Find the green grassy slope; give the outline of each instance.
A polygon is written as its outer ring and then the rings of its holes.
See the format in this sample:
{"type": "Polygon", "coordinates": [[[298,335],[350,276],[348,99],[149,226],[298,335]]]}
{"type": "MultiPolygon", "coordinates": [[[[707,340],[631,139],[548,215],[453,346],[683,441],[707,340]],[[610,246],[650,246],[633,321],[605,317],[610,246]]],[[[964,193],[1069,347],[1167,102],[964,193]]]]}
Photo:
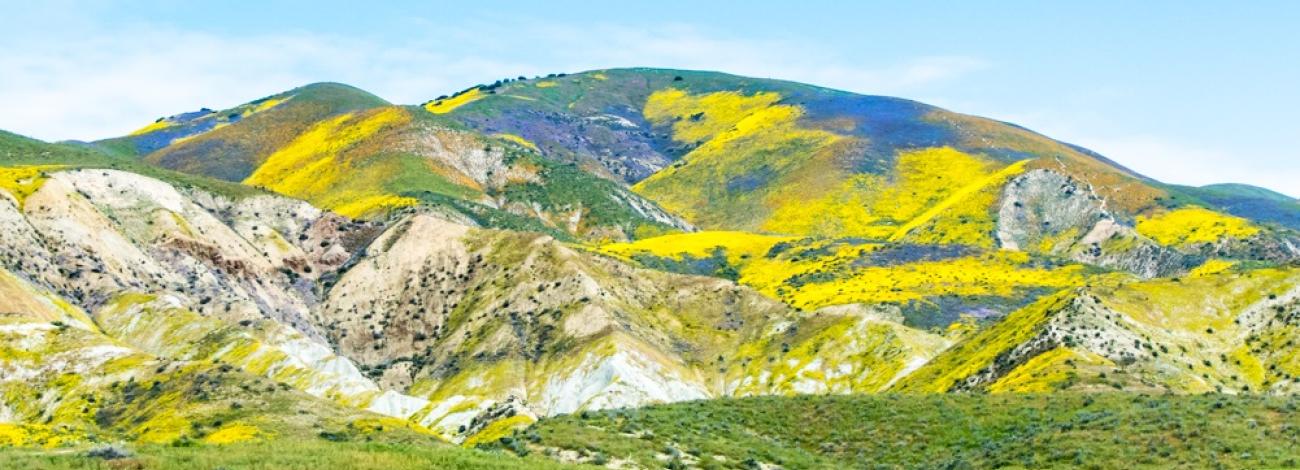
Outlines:
{"type": "Polygon", "coordinates": [[[689,402],[641,409],[592,412],[546,419],[510,438],[537,450],[572,450],[591,462],[626,458],[649,468],[760,468],[763,464],[795,468],[1275,468],[1295,467],[1300,461],[1300,429],[1295,426],[1300,400],[1294,397],[1170,396],[1119,394],[1091,395],[1066,394],[1058,395],[910,395],[773,397],[689,402]]]}
{"type": "Polygon", "coordinates": [[[108,460],[87,456],[85,449],[48,451],[25,449],[0,449],[0,459],[7,468],[21,468],[33,470],[90,469],[276,469],[302,469],[412,470],[421,469],[510,470],[572,468],[582,467],[554,462],[539,456],[521,458],[512,454],[471,450],[444,445],[423,445],[411,443],[369,442],[336,442],[320,438],[236,444],[222,446],[202,445],[184,447],[162,446],[126,447],[133,454],[127,458],[108,460]]]}
{"type": "Polygon", "coordinates": [[[157,178],[181,187],[192,187],[233,198],[238,198],[267,193],[256,188],[197,175],[168,170],[138,161],[133,158],[94,147],[80,144],[48,143],[0,130],[0,167],[27,166],[56,166],[70,168],[106,168],[123,170],[157,178]]]}
{"type": "Polygon", "coordinates": [[[1172,192],[1183,196],[1187,199],[1237,216],[1255,220],[1273,223],[1296,230],[1300,230],[1300,200],[1266,189],[1247,185],[1235,184],[1217,184],[1199,187],[1173,186],[1172,192]]]}

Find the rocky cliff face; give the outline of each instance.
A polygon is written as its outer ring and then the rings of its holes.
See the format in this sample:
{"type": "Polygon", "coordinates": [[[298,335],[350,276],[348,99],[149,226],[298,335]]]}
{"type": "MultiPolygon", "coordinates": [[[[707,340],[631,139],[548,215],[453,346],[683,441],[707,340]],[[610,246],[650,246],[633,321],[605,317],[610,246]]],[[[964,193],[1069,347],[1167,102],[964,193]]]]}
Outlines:
{"type": "Polygon", "coordinates": [[[319,295],[311,281],[346,262],[374,228],[326,214],[306,204],[268,196],[233,202],[205,193],[192,198],[161,181],[115,170],[78,170],[54,173],[21,204],[11,197],[0,198],[0,217],[12,227],[0,235],[0,263],[10,270],[32,276],[34,281],[92,311],[121,291],[165,292],[174,296],[182,307],[236,321],[269,317],[293,326],[311,336],[322,337],[305,318],[319,295]]]}
{"type": "Polygon", "coordinates": [[[1182,273],[1202,260],[1165,247],[1138,234],[1130,221],[1117,220],[1117,216],[1106,209],[1104,200],[1095,193],[1090,185],[1053,170],[1040,169],[1028,172],[1011,180],[1004,189],[998,212],[997,237],[1000,246],[1007,249],[1067,257],[1079,262],[1131,272],[1145,278],[1182,273]]]}

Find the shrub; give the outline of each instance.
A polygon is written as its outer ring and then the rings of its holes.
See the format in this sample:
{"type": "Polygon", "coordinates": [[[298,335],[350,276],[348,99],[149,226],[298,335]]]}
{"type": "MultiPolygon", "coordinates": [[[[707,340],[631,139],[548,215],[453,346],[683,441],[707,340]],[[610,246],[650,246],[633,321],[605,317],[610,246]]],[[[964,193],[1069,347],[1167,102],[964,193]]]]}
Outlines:
{"type": "Polygon", "coordinates": [[[110,460],[128,458],[134,455],[130,450],[121,445],[113,444],[108,444],[99,446],[93,448],[86,453],[86,457],[110,460]]]}

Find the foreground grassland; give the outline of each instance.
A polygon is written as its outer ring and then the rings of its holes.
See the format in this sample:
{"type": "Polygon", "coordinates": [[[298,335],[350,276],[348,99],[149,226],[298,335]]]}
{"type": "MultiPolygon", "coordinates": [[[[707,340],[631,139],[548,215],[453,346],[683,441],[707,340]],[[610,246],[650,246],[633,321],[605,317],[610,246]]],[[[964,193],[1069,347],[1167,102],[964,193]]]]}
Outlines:
{"type": "Polygon", "coordinates": [[[342,469],[375,470],[433,469],[532,469],[577,468],[546,460],[541,457],[518,458],[510,454],[463,449],[447,445],[425,445],[378,443],[333,442],[323,440],[309,440],[303,441],[278,440],[266,442],[223,445],[199,445],[187,447],[147,446],[129,447],[134,456],[109,460],[86,456],[85,449],[40,450],[0,448],[0,468],[36,470],[53,469],[184,469],[188,470],[225,469],[292,469],[315,470],[342,469]]]}
{"type": "Polygon", "coordinates": [[[126,446],[132,456],[110,460],[88,457],[86,449],[0,449],[0,468],[45,469],[380,469],[529,469],[572,468],[575,462],[638,468],[833,468],[1296,468],[1300,463],[1300,397],[1206,395],[1186,396],[1118,394],[997,395],[880,395],[769,397],[690,402],[628,410],[612,410],[554,417],[475,450],[422,441],[383,442],[333,441],[321,438],[286,438],[226,445],[126,446]]]}
{"type": "Polygon", "coordinates": [[[609,462],[628,459],[648,468],[757,468],[771,463],[787,468],[1173,468],[1296,468],[1300,460],[1300,398],[1208,395],[1190,396],[1116,394],[1000,395],[900,395],[771,397],[690,402],[632,410],[612,410],[546,419],[504,441],[507,447],[521,448],[515,441],[524,442],[533,453],[568,454],[589,462],[609,462]]]}

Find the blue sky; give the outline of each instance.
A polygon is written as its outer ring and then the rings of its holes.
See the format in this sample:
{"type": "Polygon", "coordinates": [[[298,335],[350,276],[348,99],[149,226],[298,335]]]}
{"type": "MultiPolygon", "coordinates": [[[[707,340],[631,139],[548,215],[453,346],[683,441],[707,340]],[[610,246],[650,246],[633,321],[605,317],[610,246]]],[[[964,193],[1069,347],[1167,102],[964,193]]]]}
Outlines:
{"type": "Polygon", "coordinates": [[[1014,122],[1059,139],[1092,148],[1142,173],[1173,183],[1245,182],[1300,196],[1300,55],[1300,2],[983,2],[674,2],[396,2],[243,2],[122,1],[26,2],[0,0],[0,128],[44,139],[91,139],[123,134],[158,117],[201,107],[226,107],[313,81],[340,81],[358,86],[398,103],[414,103],[500,77],[625,66],[647,66],[704,69],[801,81],[864,93],[907,97],[958,111],[1014,122]]]}

